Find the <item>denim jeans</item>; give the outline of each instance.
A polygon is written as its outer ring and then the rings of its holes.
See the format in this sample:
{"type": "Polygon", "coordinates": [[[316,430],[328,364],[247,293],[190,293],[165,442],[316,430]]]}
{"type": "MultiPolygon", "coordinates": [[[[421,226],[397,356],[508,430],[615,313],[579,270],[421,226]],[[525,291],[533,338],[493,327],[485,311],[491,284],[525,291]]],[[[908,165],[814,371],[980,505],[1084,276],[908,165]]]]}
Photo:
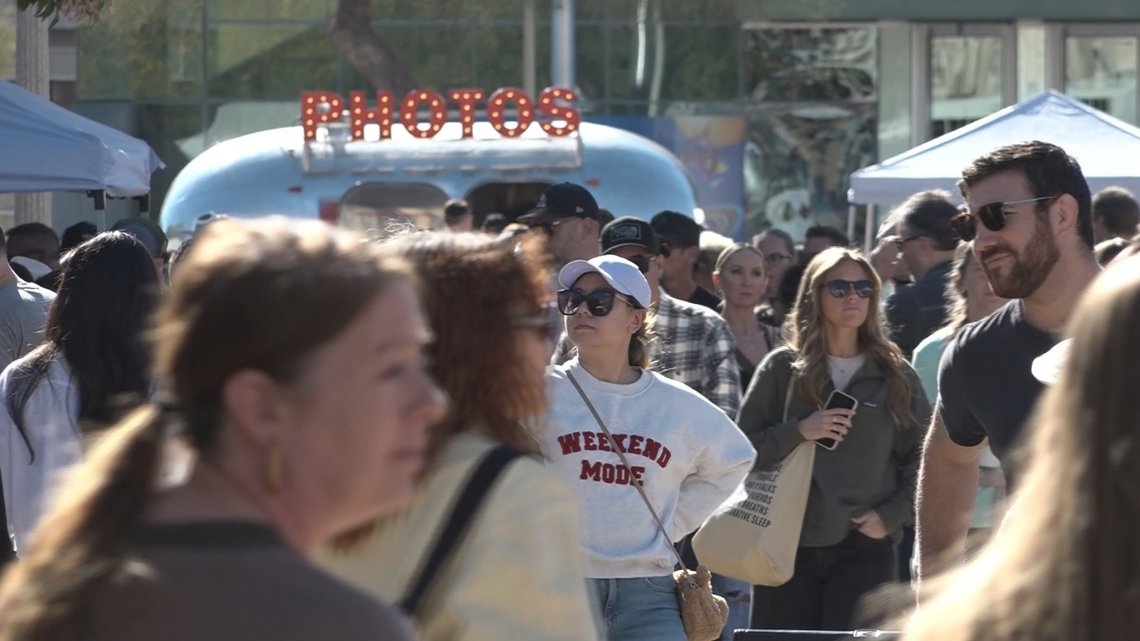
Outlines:
{"type": "Polygon", "coordinates": [[[600,620],[603,629],[598,636],[606,641],[687,641],[681,620],[675,582],[671,575],[664,576],[617,579],[589,579],[590,584],[599,608],[600,620]]]}
{"type": "Polygon", "coordinates": [[[716,574],[712,574],[712,590],[715,594],[725,598],[729,607],[729,613],[727,621],[721,636],[721,641],[732,641],[735,629],[749,629],[749,617],[751,601],[751,587],[748,583],[716,574]]]}

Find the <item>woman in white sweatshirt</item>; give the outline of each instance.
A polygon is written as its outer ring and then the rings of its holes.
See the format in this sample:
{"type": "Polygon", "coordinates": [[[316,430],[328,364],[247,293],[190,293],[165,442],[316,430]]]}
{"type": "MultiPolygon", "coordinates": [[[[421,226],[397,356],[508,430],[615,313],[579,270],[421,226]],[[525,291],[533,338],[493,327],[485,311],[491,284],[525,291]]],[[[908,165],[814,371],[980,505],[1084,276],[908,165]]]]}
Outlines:
{"type": "Polygon", "coordinates": [[[647,315],[651,300],[649,284],[633,262],[607,255],[567,264],[558,274],[558,306],[566,318],[566,332],[578,350],[578,357],[549,371],[550,409],[538,428],[538,439],[554,470],[572,485],[580,500],[586,575],[593,586],[606,641],[686,641],[675,591],[673,543],[699,526],[736,489],[749,471],[756,453],[746,438],[721,410],[691,389],[648,370],[646,354],[647,315]],[[618,448],[624,452],[630,465],[627,469],[570,379],[576,380],[603,420],[618,448]],[[669,534],[666,541],[635,486],[639,481],[669,534]]]}

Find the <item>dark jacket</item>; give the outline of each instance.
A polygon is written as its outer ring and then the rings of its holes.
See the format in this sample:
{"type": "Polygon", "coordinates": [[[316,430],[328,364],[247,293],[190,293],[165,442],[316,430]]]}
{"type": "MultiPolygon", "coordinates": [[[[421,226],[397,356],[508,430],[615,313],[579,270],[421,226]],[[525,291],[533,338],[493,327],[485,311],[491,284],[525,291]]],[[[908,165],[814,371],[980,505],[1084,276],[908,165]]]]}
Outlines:
{"type": "MultiPolygon", "coordinates": [[[[839,544],[854,527],[850,520],[872,508],[877,511],[891,537],[896,539],[902,527],[913,522],[915,489],[922,437],[930,416],[930,407],[918,377],[909,365],[904,365],[904,375],[910,383],[911,394],[909,410],[912,420],[901,426],[895,425],[887,408],[887,380],[873,359],[869,357],[844,390],[859,400],[852,428],[844,441],[833,451],[817,448],[810,491],[800,543],[804,547],[821,547],[839,544]]],[[[804,440],[798,429],[798,422],[819,408],[798,395],[792,395],[787,421],[783,420],[786,392],[791,380],[795,354],[786,346],[771,352],[760,365],[743,401],[737,422],[757,450],[755,469],[761,469],[782,459],[804,440]]],[[[833,388],[830,380],[821,395],[825,399],[833,388]]]]}
{"type": "Polygon", "coordinates": [[[951,263],[947,261],[931,268],[922,279],[911,285],[902,288],[888,298],[885,304],[885,314],[892,338],[902,351],[907,360],[911,359],[914,350],[920,342],[944,324],[946,319],[946,309],[945,290],[951,263]]]}

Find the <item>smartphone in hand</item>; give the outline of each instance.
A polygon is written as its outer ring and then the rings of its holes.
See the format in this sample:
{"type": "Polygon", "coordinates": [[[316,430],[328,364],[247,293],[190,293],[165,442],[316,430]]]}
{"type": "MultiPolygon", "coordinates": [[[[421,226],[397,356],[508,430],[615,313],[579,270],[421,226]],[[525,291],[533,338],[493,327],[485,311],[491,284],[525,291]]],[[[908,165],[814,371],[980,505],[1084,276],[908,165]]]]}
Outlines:
{"type": "MultiPolygon", "coordinates": [[[[833,390],[824,405],[824,409],[848,409],[854,411],[857,409],[859,403],[857,399],[850,395],[838,390],[833,390]]],[[[817,445],[828,450],[834,450],[839,443],[834,439],[827,438],[814,441],[817,445]]]]}

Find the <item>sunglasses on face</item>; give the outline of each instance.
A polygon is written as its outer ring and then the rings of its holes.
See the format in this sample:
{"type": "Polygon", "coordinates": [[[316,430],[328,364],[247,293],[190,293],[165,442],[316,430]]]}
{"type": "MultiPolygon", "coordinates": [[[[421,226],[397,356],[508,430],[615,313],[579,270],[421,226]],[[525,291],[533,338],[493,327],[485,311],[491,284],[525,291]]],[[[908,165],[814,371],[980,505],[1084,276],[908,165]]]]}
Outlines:
{"type": "Polygon", "coordinates": [[[871,281],[866,279],[855,281],[851,281],[840,279],[835,279],[825,283],[825,287],[832,296],[838,299],[846,298],[853,290],[858,297],[862,299],[870,298],[874,292],[874,285],[871,281]]]}
{"type": "Polygon", "coordinates": [[[612,310],[615,300],[621,300],[632,307],[637,308],[633,304],[620,297],[615,290],[608,288],[600,288],[587,293],[574,289],[568,289],[560,290],[557,294],[558,309],[564,315],[569,316],[575,314],[584,303],[591,316],[600,317],[606,316],[612,310]]]}
{"type": "Polygon", "coordinates": [[[672,250],[673,244],[671,241],[661,240],[659,238],[658,243],[659,251],[660,255],[666,258],[669,258],[672,250]]]}
{"type": "Polygon", "coordinates": [[[627,257],[627,259],[637,267],[642,274],[646,274],[648,271],[653,258],[652,256],[638,255],[627,257]]]}
{"type": "Polygon", "coordinates": [[[561,327],[558,308],[554,303],[543,306],[542,312],[516,317],[511,320],[511,327],[534,330],[540,334],[543,339],[556,343],[560,337],[561,327]]]}
{"type": "Polygon", "coordinates": [[[980,206],[973,214],[964,207],[960,213],[952,218],[950,222],[951,229],[958,235],[961,240],[968,242],[974,239],[977,233],[976,225],[979,220],[990,231],[1000,231],[1005,227],[1005,216],[1017,212],[1006,212],[1005,207],[1054,199],[1059,196],[1045,196],[1034,198],[991,203],[980,206]]]}
{"type": "Polygon", "coordinates": [[[541,231],[548,236],[552,236],[557,226],[561,225],[564,221],[556,220],[548,222],[531,224],[531,228],[541,231]]]}
{"type": "Polygon", "coordinates": [[[769,265],[776,265],[786,260],[790,260],[794,258],[793,256],[786,254],[775,253],[765,254],[764,259],[765,263],[769,265]]]}

